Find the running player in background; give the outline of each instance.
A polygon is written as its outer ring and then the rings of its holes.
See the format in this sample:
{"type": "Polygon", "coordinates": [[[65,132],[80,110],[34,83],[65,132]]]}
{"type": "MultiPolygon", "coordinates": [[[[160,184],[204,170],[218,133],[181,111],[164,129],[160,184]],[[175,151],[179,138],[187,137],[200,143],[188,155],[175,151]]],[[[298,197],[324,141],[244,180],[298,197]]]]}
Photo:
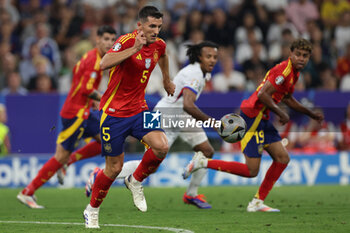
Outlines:
{"type": "Polygon", "coordinates": [[[26,187],[17,195],[17,199],[24,204],[31,208],[43,208],[43,206],[38,205],[34,196],[34,192],[50,179],[62,166],[68,162],[70,164],[78,160],[85,159],[96,155],[101,154],[101,141],[99,133],[99,121],[98,116],[89,113],[94,99],[98,101],[101,99],[101,95],[97,90],[101,80],[102,72],[100,65],[101,58],[112,46],[116,38],[116,32],[111,26],[102,26],[97,29],[96,47],[86,53],[76,65],[73,70],[73,75],[72,86],[64,104],[60,114],[63,128],[58,137],[55,155],[45,163],[31,183],[26,187]],[[81,138],[92,137],[96,140],[91,142],[72,154],[78,145],[81,138]]]}
{"type": "MultiPolygon", "coordinates": [[[[205,41],[198,44],[188,46],[187,54],[190,64],[180,70],[173,80],[176,86],[175,92],[173,96],[168,96],[164,97],[158,102],[153,111],[159,110],[163,116],[172,116],[171,121],[182,120],[189,120],[193,119],[205,121],[211,118],[204,113],[195,105],[195,101],[199,98],[202,91],[205,87],[206,83],[211,77],[211,72],[217,61],[218,46],[211,42],[205,41]],[[176,114],[179,118],[174,117],[176,114]]],[[[168,142],[169,148],[179,136],[182,139],[192,147],[194,151],[201,151],[207,158],[211,158],[214,154],[214,150],[209,141],[206,134],[202,128],[193,129],[175,128],[164,129],[168,142]]],[[[193,173],[189,186],[183,197],[183,201],[188,204],[191,204],[203,209],[212,208],[205,199],[203,194],[198,195],[198,188],[202,180],[206,174],[207,169],[200,169],[193,173]]],[[[90,195],[93,182],[97,172],[100,170],[96,168],[87,183],[86,188],[86,194],[90,195]]]]}
{"type": "Polygon", "coordinates": [[[321,123],[325,117],[320,113],[306,108],[293,97],[294,88],[299,76],[299,71],[303,69],[309,60],[312,50],[312,46],[310,42],[304,39],[298,39],[292,43],[290,57],[268,71],[263,81],[252,95],[248,99],[243,101],[241,105],[241,115],[245,120],[247,124],[248,130],[241,142],[241,149],[245,156],[246,164],[232,161],[212,160],[206,158],[199,152],[195,155],[190,163],[185,169],[184,176],[185,178],[198,169],[203,167],[226,172],[249,178],[257,176],[261,160],[262,153],[264,149],[269,153],[273,160],[272,164],[268,170],[262,183],[258,191],[252,201],[248,204],[247,211],[252,212],[262,211],[265,212],[279,212],[279,210],[268,206],[264,204],[264,200],[288,164],[290,159],[287,151],[281,142],[281,138],[277,131],[269,120],[269,110],[273,111],[280,119],[281,124],[286,124],[289,120],[289,115],[277,105],[281,100],[288,106],[293,109],[304,114],[321,123]]]}
{"type": "Polygon", "coordinates": [[[106,196],[111,185],[122,169],[124,158],[123,148],[126,137],[130,135],[140,140],[149,146],[143,157],[141,162],[132,175],[128,176],[125,180],[125,185],[132,193],[134,204],[142,213],[148,210],[141,183],[145,178],[156,171],[158,167],[165,157],[168,151],[168,144],[166,136],[162,130],[158,129],[143,129],[143,112],[148,109],[145,99],[145,90],[151,73],[157,63],[159,63],[163,76],[163,84],[165,89],[169,95],[173,95],[175,90],[175,86],[170,80],[169,74],[168,59],[165,42],[157,37],[160,31],[162,24],[162,18],[163,14],[156,8],[152,6],[146,6],[139,11],[139,19],[137,23],[137,30],[122,36],[118,38],[114,45],[101,60],[101,68],[106,69],[110,68],[110,78],[106,92],[103,95],[100,104],[100,112],[101,116],[100,125],[100,132],[102,140],[102,155],[105,156],[106,164],[105,169],[99,171],[96,176],[95,182],[92,188],[91,199],[84,212],[85,224],[85,228],[99,228],[98,220],[99,208],[103,200],[106,196]]]}

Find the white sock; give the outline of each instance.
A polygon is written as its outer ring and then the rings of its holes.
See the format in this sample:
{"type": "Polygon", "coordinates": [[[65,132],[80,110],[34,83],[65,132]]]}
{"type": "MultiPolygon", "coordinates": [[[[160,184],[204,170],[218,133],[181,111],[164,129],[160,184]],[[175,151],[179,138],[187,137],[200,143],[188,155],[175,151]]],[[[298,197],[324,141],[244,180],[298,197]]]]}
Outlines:
{"type": "Polygon", "coordinates": [[[198,188],[200,185],[203,179],[207,172],[207,169],[203,168],[200,169],[196,171],[192,174],[191,180],[186,193],[187,193],[187,195],[194,197],[198,195],[198,188]]]}
{"type": "Polygon", "coordinates": [[[133,174],[136,169],[140,163],[142,161],[140,160],[131,160],[133,161],[128,161],[124,163],[121,171],[117,177],[117,179],[123,179],[131,174],[133,174]]]}

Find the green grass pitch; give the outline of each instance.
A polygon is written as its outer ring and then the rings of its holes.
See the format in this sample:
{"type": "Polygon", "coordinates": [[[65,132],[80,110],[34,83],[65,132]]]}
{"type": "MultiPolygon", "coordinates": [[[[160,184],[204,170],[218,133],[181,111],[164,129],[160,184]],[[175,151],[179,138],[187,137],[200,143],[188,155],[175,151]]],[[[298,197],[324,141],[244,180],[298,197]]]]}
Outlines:
{"type": "Polygon", "coordinates": [[[281,213],[246,213],[247,204],[255,193],[258,187],[249,187],[204,187],[199,190],[206,195],[213,208],[208,210],[202,210],[192,206],[183,204],[182,198],[185,188],[155,188],[145,187],[145,193],[148,204],[148,210],[145,214],[138,211],[133,205],[131,195],[128,190],[123,187],[112,188],[100,209],[100,229],[94,230],[84,228],[83,223],[82,212],[89,200],[84,196],[83,189],[66,189],[44,188],[38,190],[36,194],[40,204],[47,208],[42,210],[33,210],[19,203],[15,198],[20,189],[0,189],[0,232],[47,232],[51,233],[56,232],[141,232],[145,233],[156,232],[176,232],[161,228],[157,229],[141,228],[147,226],[189,230],[187,232],[209,233],[214,232],[220,233],[227,232],[311,232],[350,232],[350,186],[291,186],[275,187],[268,197],[265,203],[281,210],[281,213]],[[80,223],[63,225],[49,224],[35,224],[31,222],[43,222],[80,223]],[[107,226],[102,224],[121,224],[116,226],[107,226]]]}

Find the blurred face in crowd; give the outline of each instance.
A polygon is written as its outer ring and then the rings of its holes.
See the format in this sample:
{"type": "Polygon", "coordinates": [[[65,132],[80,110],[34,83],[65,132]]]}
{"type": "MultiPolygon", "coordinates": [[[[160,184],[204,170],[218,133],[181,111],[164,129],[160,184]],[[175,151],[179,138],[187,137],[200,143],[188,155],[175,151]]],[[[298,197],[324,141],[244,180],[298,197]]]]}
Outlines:
{"type": "Polygon", "coordinates": [[[296,48],[292,51],[291,52],[291,57],[290,55],[291,61],[292,63],[294,68],[298,70],[302,70],[305,67],[308,62],[310,58],[310,52],[306,50],[296,48]]]}
{"type": "Polygon", "coordinates": [[[217,48],[209,47],[203,47],[201,50],[201,55],[199,56],[200,64],[201,68],[204,73],[209,73],[212,71],[214,67],[217,62],[218,56],[218,52],[217,48]]]}
{"type": "Polygon", "coordinates": [[[6,123],[7,121],[7,114],[5,105],[1,104],[0,105],[0,122],[2,123],[6,123]]]}
{"type": "Polygon", "coordinates": [[[101,35],[103,36],[97,36],[96,40],[98,49],[101,53],[101,55],[104,55],[113,45],[116,39],[116,35],[114,34],[108,33],[106,32],[101,35]]]}
{"type": "Polygon", "coordinates": [[[161,29],[162,24],[163,20],[162,18],[156,18],[148,15],[147,20],[143,21],[142,20],[138,22],[138,30],[139,30],[143,31],[145,38],[146,36],[146,41],[148,44],[153,43],[155,42],[158,35],[161,29]]]}

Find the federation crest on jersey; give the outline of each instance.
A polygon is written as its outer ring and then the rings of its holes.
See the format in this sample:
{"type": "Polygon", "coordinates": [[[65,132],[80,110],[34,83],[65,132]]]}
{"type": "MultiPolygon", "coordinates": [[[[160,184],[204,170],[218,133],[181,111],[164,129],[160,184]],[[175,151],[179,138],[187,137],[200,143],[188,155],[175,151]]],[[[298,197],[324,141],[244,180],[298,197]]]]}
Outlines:
{"type": "Polygon", "coordinates": [[[155,50],[153,55],[153,59],[156,64],[159,58],[158,52],[159,51],[155,50]]]}
{"type": "Polygon", "coordinates": [[[112,147],[110,143],[104,143],[103,145],[105,152],[110,153],[112,152],[112,147]]]}
{"type": "Polygon", "coordinates": [[[112,49],[113,51],[117,51],[121,48],[121,44],[119,43],[118,43],[114,45],[112,49]]]}
{"type": "Polygon", "coordinates": [[[279,85],[283,84],[284,80],[284,77],[283,76],[279,76],[275,79],[275,83],[278,85],[279,85]]]}
{"type": "Polygon", "coordinates": [[[148,69],[150,68],[151,64],[151,60],[152,59],[149,58],[145,59],[145,68],[148,69]]]}

